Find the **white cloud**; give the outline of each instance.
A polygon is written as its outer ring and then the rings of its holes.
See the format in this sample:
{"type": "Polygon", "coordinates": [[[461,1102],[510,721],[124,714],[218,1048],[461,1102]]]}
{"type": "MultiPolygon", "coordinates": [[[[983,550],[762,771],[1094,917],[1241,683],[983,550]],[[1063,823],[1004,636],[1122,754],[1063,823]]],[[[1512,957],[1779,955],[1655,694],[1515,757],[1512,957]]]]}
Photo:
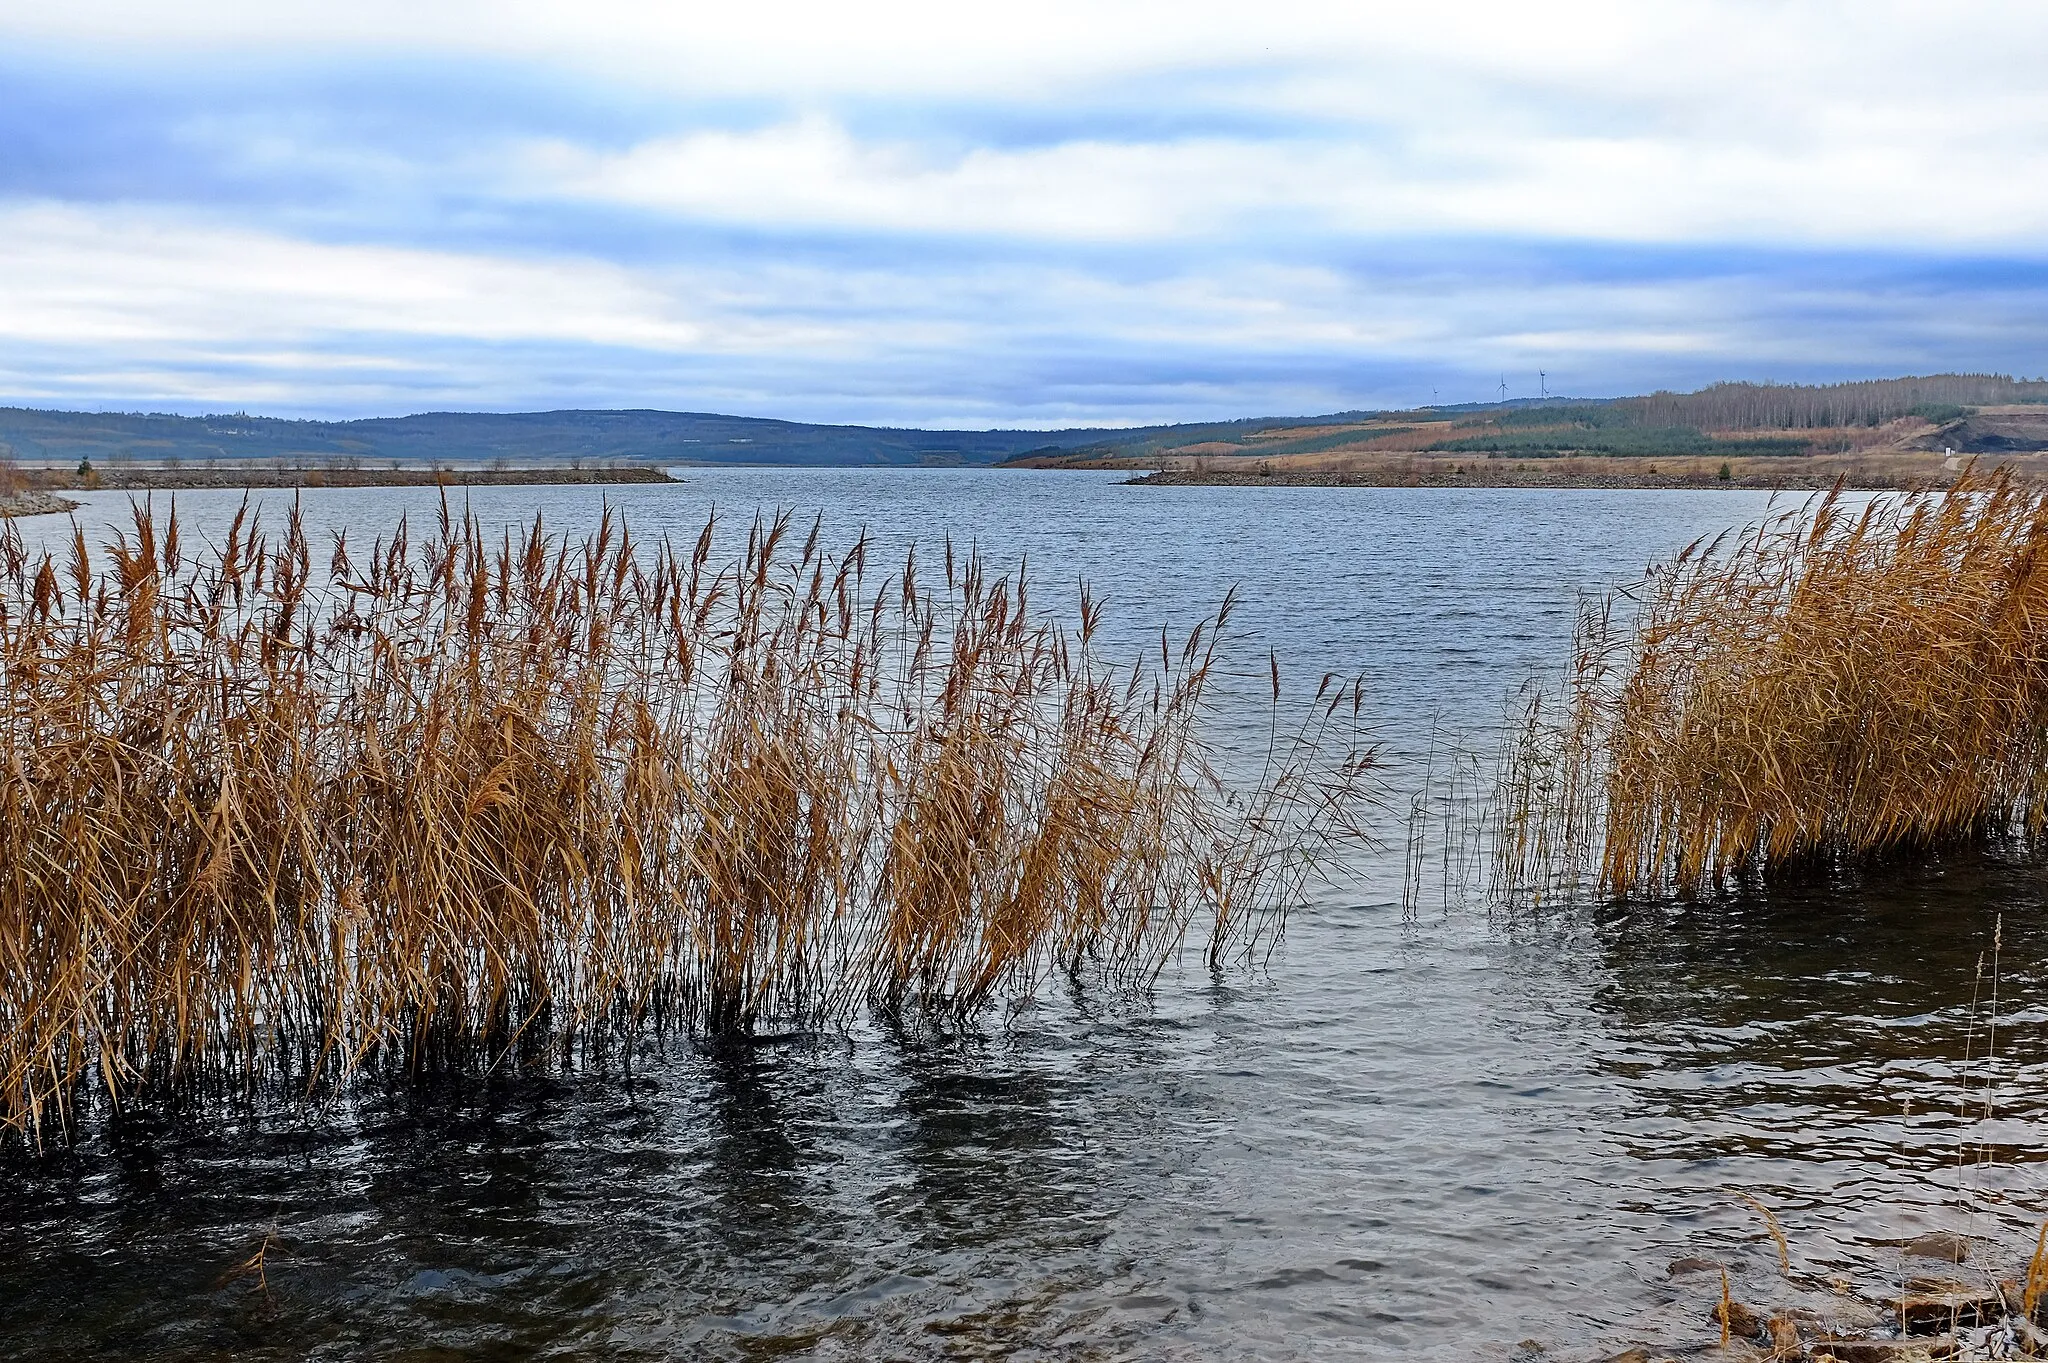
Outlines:
{"type": "Polygon", "coordinates": [[[1398,281],[1363,281],[1329,267],[1208,259],[1125,278],[1070,263],[904,262],[892,266],[803,264],[772,260],[633,269],[608,263],[314,242],[189,214],[172,216],[125,207],[38,205],[0,210],[0,341],[14,345],[205,346],[222,357],[292,356],[316,344],[325,363],[342,364],[349,338],[453,340],[485,344],[562,342],[665,354],[755,354],[833,358],[1080,335],[1110,347],[1251,351],[1341,348],[1369,351],[1472,343],[1472,325],[1488,308],[1575,307],[1600,317],[1654,295],[1659,309],[1672,303],[1669,289],[1637,283],[1411,288],[1398,281]]]}
{"type": "Polygon", "coordinates": [[[0,392],[20,400],[163,402],[351,415],[439,407],[666,406],[922,425],[1137,421],[1423,401],[1434,373],[1460,398],[1479,397],[1471,376],[1550,369],[1554,389],[1606,392],[1640,377],[1721,376],[1734,356],[1749,376],[1797,375],[1819,355],[1891,365],[1925,357],[1900,337],[1939,340],[1946,359],[1991,337],[2008,346],[2041,338],[2032,293],[1973,295],[1969,326],[1925,330],[1953,307],[1941,299],[1872,297],[1846,286],[1787,291],[1784,280],[1722,272],[1685,279],[1662,278],[1654,261],[1607,278],[1448,259],[1347,268],[1236,255],[1198,256],[1136,272],[1061,259],[970,258],[854,264],[753,256],[647,267],[311,242],[189,213],[171,218],[130,208],[31,206],[0,211],[0,392]]]}
{"type": "Polygon", "coordinates": [[[702,344],[704,331],[676,300],[649,293],[620,268],[597,262],[513,260],[393,247],[325,244],[239,228],[214,220],[128,208],[96,209],[44,204],[0,209],[0,335],[59,343],[210,342],[233,336],[277,342],[342,333],[463,337],[491,341],[556,339],[666,349],[702,344]]]}
{"type": "Polygon", "coordinates": [[[1214,140],[1145,145],[1092,140],[1017,151],[976,148],[961,154],[933,154],[912,143],[860,143],[830,120],[814,117],[752,133],[706,132],[653,141],[622,153],[604,154],[560,143],[536,147],[519,180],[537,190],[665,209],[687,216],[764,225],[856,227],[890,232],[1086,240],[1126,240],[1180,235],[1255,207],[1298,207],[1305,158],[1282,161],[1256,145],[1214,140]]]}
{"type": "MultiPolygon", "coordinates": [[[[1001,10],[918,4],[693,6],[510,4],[482,16],[468,4],[342,11],[220,5],[143,13],[89,1],[82,7],[194,42],[357,42],[508,52],[670,95],[748,95],[786,112],[752,128],[678,126],[626,148],[544,139],[504,166],[493,191],[527,203],[553,196],[660,210],[684,219],[753,225],[1064,241],[1468,233],[1670,243],[1720,241],[2036,251],[2048,226],[2048,87],[2033,56],[2048,46],[2048,6],[2008,4],[1750,0],[1570,1],[1552,4],[1050,4],[1001,10]],[[1073,115],[1080,129],[1027,145],[975,139],[947,122],[959,105],[1073,115]],[[1146,114],[1244,121],[1253,130],[1147,134],[1128,130],[1146,114]],[[896,113],[862,133],[876,100],[896,113]],[[1130,117],[1088,124],[1105,107],[1130,117]]],[[[43,12],[49,25],[82,24],[68,5],[43,12]]]]}
{"type": "Polygon", "coordinates": [[[206,48],[487,53],[572,62],[660,86],[818,98],[850,92],[906,97],[938,93],[1001,97],[1119,76],[1202,67],[1302,62],[1430,83],[1460,73],[1483,82],[1527,82],[1594,94],[1647,95],[1742,120],[1805,105],[1968,104],[2002,88],[2032,88],[2048,12],[2026,0],[1559,0],[1451,0],[1428,6],[1405,0],[1119,0],[1037,0],[1032,5],[968,6],[945,0],[754,0],[746,5],[678,4],[657,0],[295,0],[67,0],[0,3],[0,33],[146,52],[206,48]]]}
{"type": "Polygon", "coordinates": [[[606,113],[500,125],[401,100],[292,119],[221,100],[198,80],[165,144],[188,158],[123,204],[47,196],[120,193],[137,156],[127,123],[74,145],[111,159],[91,188],[0,189],[0,391],[286,392],[371,406],[428,388],[452,403],[531,406],[552,394],[704,405],[744,395],[758,411],[797,391],[862,395],[863,413],[895,420],[1030,419],[1032,377],[1060,362],[1149,373],[1133,387],[1270,363],[1261,392],[1377,400],[1364,380],[1270,378],[1286,365],[1635,370],[1749,355],[1760,364],[1919,363],[1932,336],[1971,365],[2034,368],[2037,327],[1985,289],[1962,317],[1940,299],[1800,288],[1791,268],[1767,281],[1559,267],[1555,284],[1483,266],[1489,240],[1554,244],[1559,259],[1610,245],[1884,255],[2048,255],[2048,7],[1963,0],[1562,0],[1558,3],[1052,2],[1000,8],[931,3],[636,4],[621,0],[361,0],[351,5],[244,0],[0,0],[0,44],[70,56],[88,81],[107,55],[164,81],[247,62],[267,71],[509,59],[475,88],[512,100],[522,79],[606,113]],[[1376,256],[1444,239],[1443,262],[1373,270],[1376,256]],[[215,185],[251,206],[239,215],[204,201],[215,185]],[[432,137],[406,138],[406,121],[443,119],[432,137]]]}
{"type": "MultiPolygon", "coordinates": [[[[2036,249],[2048,227],[2048,175],[2014,174],[2009,146],[1965,145],[1899,133],[1880,147],[1841,139],[1829,146],[1675,142],[1652,135],[1468,129],[1431,133],[1396,156],[1374,143],[1330,137],[1204,137],[1142,142],[1087,138],[1019,149],[934,147],[907,140],[862,141],[828,118],[813,116],[751,132],[707,131],[654,139],[620,153],[556,142],[537,145],[508,170],[503,193],[534,198],[559,196],[665,210],[680,217],[770,227],[838,228],[901,234],[1088,241],[1412,236],[1444,233],[1665,243],[1720,242],[1876,245],[2002,245],[2036,249]]],[[[2026,112],[2048,124],[2048,94],[2026,112]]]]}

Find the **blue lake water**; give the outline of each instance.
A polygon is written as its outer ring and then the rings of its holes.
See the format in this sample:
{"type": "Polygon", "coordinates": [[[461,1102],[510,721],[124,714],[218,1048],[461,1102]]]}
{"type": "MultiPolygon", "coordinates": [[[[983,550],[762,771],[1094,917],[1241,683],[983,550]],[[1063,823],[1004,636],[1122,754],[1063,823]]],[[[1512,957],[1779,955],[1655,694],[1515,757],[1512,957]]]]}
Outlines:
{"type": "MultiPolygon", "coordinates": [[[[1957,859],[1694,908],[1580,909],[1506,922],[1476,905],[1402,913],[1399,808],[1380,821],[1393,852],[1364,858],[1292,917],[1284,945],[1262,972],[1170,971],[1151,1000],[1047,998],[970,1038],[903,1037],[880,1029],[736,1053],[680,1048],[634,1072],[383,1093],[293,1119],[99,1130],[68,1156],[0,1166],[0,1356],[30,1358],[1519,1358],[1586,1355],[1703,1319],[1665,1280],[1673,1256],[1708,1254],[1767,1278],[1776,1259],[1742,1191],[1776,1210],[1802,1267],[1867,1286],[1898,1263],[1880,1242],[1939,1225],[2027,1244],[2043,1213],[2044,879],[2029,865],[1957,859]],[[1997,1057],[1983,1064],[1978,964],[2003,916],[1997,1057]],[[1991,1164],[1958,1168],[1963,1138],[1997,1144],[1991,1164]],[[235,1268],[267,1243],[262,1284],[235,1268]]],[[[870,532],[885,557],[952,537],[1002,569],[1029,560],[1038,608],[1058,613],[1082,577],[1109,599],[1112,649],[1183,630],[1239,586],[1237,697],[1263,693],[1268,648],[1302,688],[1327,672],[1363,675],[1397,798],[1414,787],[1432,728],[1480,735],[1524,677],[1563,662],[1579,595],[1634,578],[1648,562],[1766,513],[1764,496],[1738,492],[1147,488],[1083,473],[701,470],[676,487],[476,489],[466,504],[488,527],[532,521],[582,534],[610,503],[641,534],[691,538],[714,507],[739,534],[759,510],[823,516],[827,544],[870,532]]],[[[431,490],[306,491],[308,527],[362,544],[439,509],[431,490]]],[[[240,494],[180,493],[186,535],[222,536],[240,494]]],[[[1224,692],[1214,728],[1225,746],[1252,740],[1264,713],[1224,692]]],[[[126,512],[126,497],[92,493],[78,520],[96,540],[126,512]]],[[[23,521],[29,538],[59,543],[66,521],[23,521]]],[[[274,525],[290,497],[263,496],[274,525]]]]}

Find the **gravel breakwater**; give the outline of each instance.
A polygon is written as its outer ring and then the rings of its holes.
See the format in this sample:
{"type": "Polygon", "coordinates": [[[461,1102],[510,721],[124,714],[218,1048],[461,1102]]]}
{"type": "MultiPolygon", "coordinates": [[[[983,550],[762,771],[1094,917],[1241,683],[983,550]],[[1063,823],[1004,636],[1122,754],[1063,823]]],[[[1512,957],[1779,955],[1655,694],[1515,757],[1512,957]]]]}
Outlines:
{"type": "Polygon", "coordinates": [[[28,491],[0,497],[0,518],[11,518],[37,515],[65,513],[76,509],[80,504],[69,499],[38,491],[28,491]]]}

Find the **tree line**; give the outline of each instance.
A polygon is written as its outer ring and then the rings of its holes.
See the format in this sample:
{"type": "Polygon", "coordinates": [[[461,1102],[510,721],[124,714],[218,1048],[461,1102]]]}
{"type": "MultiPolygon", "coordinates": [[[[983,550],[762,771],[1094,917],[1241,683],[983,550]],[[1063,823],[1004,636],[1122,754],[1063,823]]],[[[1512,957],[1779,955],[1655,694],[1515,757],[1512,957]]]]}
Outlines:
{"type": "Polygon", "coordinates": [[[1961,413],[1959,408],[2025,402],[2048,402],[2048,380],[2019,380],[2008,375],[1954,373],[1823,385],[1722,382],[1693,393],[1660,392],[1644,397],[1619,400],[1613,406],[1628,410],[1640,425],[1655,427],[1691,426],[1704,430],[1797,429],[1876,425],[1913,414],[1939,420],[1961,413]]]}

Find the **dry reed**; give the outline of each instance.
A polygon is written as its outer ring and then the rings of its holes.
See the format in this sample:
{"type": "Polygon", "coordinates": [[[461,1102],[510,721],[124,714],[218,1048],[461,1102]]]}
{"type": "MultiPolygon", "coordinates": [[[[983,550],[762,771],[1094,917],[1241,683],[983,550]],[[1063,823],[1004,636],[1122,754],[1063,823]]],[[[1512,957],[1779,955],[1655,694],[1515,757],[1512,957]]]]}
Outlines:
{"type": "Polygon", "coordinates": [[[270,538],[245,507],[222,544],[188,554],[177,519],[146,512],[97,559],[80,532],[65,556],[30,556],[16,531],[0,532],[0,1127],[35,1140],[73,1120],[81,1103],[169,1093],[304,1092],[364,1074],[487,1069],[521,1048],[599,1047],[651,1031],[743,1033],[768,1020],[828,1026],[863,1006],[967,1015],[1061,975],[1143,985],[1196,933],[1212,965],[1266,942],[1321,851],[1356,837],[1373,778],[1353,688],[1328,683],[1308,719],[1277,737],[1264,774],[1249,791],[1225,791],[1197,728],[1231,606],[1135,666],[1105,663],[1095,636],[1102,608],[1084,592],[1072,629],[1033,617],[1023,577],[994,577],[971,555],[871,576],[865,537],[842,556],[793,540],[787,518],[755,523],[737,562],[714,567],[711,523],[691,546],[635,543],[614,516],[576,545],[532,528],[494,540],[444,507],[437,532],[416,543],[405,527],[361,555],[337,537],[322,572],[298,517],[270,538]]]}
{"type": "Polygon", "coordinates": [[[1495,828],[1496,887],[1513,899],[1589,884],[1612,896],[1704,891],[1732,876],[1807,861],[1849,860],[1908,846],[2039,832],[2048,806],[2048,492],[2001,475],[1965,478],[1953,488],[1877,497],[1858,513],[1835,492],[1727,542],[1695,545],[1647,577],[1619,619],[1612,599],[1583,610],[1564,693],[1532,696],[1503,753],[1495,828]]]}
{"type": "Polygon", "coordinates": [[[2029,1321],[2035,1320],[2037,1311],[2048,1291],[2048,1222],[2044,1222],[2037,1237],[2037,1244],[2029,1260],[2022,1288],[2022,1315],[2029,1321]]]}
{"type": "Polygon", "coordinates": [[[1763,1220],[1778,1257],[1782,1274],[1788,1278],[1793,1276],[1788,1241],[1778,1220],[1769,1207],[1753,1194],[1739,1192],[1735,1195],[1759,1213],[1763,1220]]]}

